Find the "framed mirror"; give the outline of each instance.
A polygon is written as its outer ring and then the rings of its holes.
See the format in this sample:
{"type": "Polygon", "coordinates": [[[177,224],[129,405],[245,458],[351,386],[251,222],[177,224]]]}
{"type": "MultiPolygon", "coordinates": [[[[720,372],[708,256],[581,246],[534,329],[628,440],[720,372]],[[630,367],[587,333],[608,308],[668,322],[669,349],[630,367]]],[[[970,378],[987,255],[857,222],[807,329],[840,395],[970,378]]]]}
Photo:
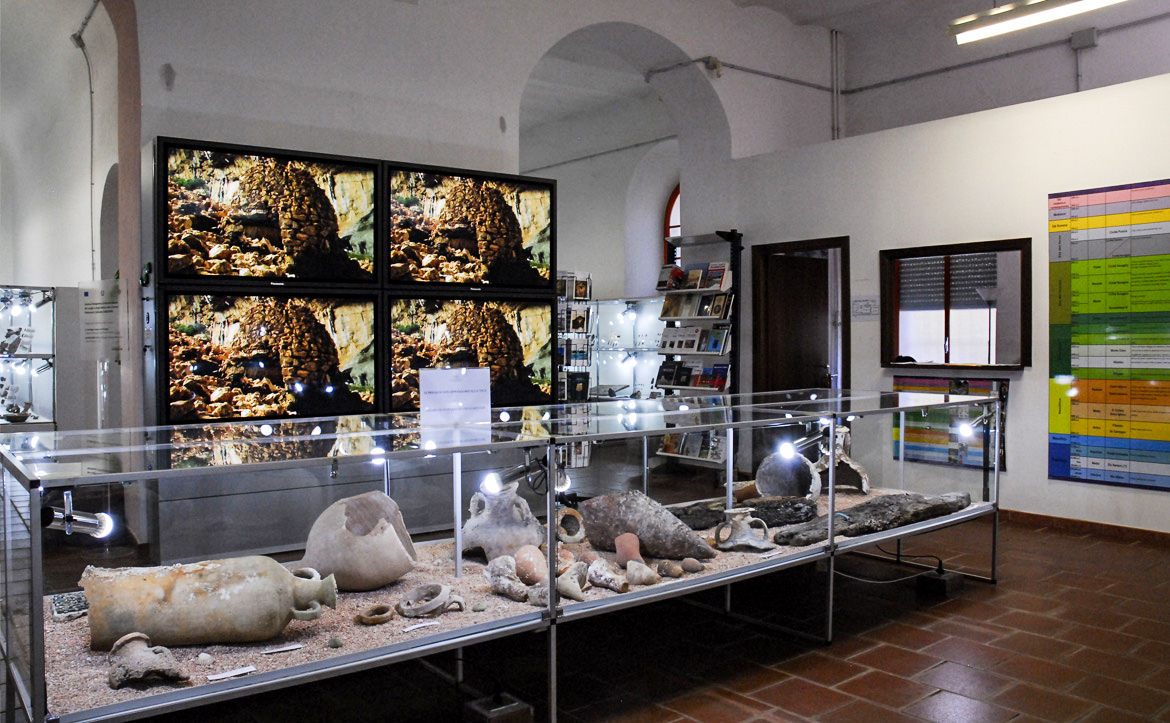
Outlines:
{"type": "Polygon", "coordinates": [[[883,250],[879,251],[881,296],[881,359],[882,367],[1023,369],[1031,364],[1031,238],[883,250]]]}

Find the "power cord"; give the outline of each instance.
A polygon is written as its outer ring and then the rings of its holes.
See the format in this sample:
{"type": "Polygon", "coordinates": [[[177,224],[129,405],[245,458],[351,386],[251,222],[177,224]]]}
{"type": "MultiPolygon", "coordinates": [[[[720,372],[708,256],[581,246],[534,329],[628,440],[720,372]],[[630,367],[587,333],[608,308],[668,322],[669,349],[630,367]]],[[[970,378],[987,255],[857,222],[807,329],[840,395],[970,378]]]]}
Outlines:
{"type": "Polygon", "coordinates": [[[926,570],[903,577],[890,580],[878,580],[851,575],[834,569],[834,573],[839,576],[865,583],[876,584],[888,584],[899,583],[919,577],[931,571],[926,570]]]}
{"type": "MultiPolygon", "coordinates": [[[[943,562],[941,558],[935,555],[914,555],[902,553],[900,557],[915,559],[932,559],[937,562],[937,566],[935,572],[940,575],[945,573],[943,562]]],[[[884,554],[895,558],[900,556],[896,553],[890,552],[884,549],[879,545],[874,545],[878,550],[884,554]]]]}

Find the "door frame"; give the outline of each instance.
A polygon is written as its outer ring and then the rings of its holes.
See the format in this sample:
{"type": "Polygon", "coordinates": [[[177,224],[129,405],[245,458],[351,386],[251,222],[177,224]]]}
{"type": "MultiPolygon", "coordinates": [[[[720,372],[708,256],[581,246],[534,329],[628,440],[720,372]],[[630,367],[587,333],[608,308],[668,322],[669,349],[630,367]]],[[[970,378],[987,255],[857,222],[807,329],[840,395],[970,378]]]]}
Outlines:
{"type": "MultiPolygon", "coordinates": [[[[766,272],[767,257],[801,251],[838,249],[839,253],[839,269],[840,339],[841,350],[840,371],[840,389],[850,389],[851,378],[850,283],[849,236],[841,236],[807,240],[756,245],[752,245],[752,301],[753,319],[752,340],[753,349],[764,349],[764,331],[768,328],[767,319],[770,312],[767,302],[768,279],[766,272]]],[[[766,361],[753,353],[753,392],[755,379],[762,378],[762,366],[766,361]]]]}

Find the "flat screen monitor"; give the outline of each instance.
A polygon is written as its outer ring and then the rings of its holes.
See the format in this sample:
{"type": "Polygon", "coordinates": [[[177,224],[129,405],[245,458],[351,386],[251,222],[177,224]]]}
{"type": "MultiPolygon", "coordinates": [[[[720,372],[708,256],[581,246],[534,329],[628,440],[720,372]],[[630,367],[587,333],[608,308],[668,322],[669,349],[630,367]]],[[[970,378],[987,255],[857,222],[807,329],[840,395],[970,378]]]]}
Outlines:
{"type": "Polygon", "coordinates": [[[165,278],[293,279],[311,281],[376,282],[377,240],[376,210],[378,163],[371,161],[325,157],[167,139],[159,139],[159,243],[164,245],[160,261],[165,278]]]}
{"type": "Polygon", "coordinates": [[[249,418],[309,417],[367,413],[375,410],[375,300],[371,297],[313,297],[302,295],[238,295],[195,293],[170,293],[165,299],[167,335],[166,419],[170,423],[249,418]]]}
{"type": "Polygon", "coordinates": [[[390,283],[465,284],[551,291],[555,232],[554,181],[507,176],[472,175],[464,171],[444,171],[388,166],[386,171],[388,195],[389,275],[390,283]]]}
{"type": "Polygon", "coordinates": [[[398,412],[419,410],[419,370],[423,368],[485,367],[490,369],[492,403],[494,407],[552,403],[554,334],[552,302],[547,300],[416,298],[391,300],[389,313],[392,339],[391,366],[391,411],[398,412]]]}

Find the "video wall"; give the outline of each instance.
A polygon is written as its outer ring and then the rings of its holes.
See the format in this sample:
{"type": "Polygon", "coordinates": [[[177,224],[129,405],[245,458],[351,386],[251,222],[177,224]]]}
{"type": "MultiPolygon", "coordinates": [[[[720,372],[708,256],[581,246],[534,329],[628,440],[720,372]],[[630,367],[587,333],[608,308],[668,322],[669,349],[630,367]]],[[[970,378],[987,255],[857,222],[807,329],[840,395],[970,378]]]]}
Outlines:
{"type": "Polygon", "coordinates": [[[492,403],[497,406],[550,403],[554,395],[555,180],[542,179],[160,137],[156,147],[156,260],[159,277],[159,423],[181,423],[248,418],[266,419],[418,410],[418,369],[483,365],[492,370],[492,403]]]}

